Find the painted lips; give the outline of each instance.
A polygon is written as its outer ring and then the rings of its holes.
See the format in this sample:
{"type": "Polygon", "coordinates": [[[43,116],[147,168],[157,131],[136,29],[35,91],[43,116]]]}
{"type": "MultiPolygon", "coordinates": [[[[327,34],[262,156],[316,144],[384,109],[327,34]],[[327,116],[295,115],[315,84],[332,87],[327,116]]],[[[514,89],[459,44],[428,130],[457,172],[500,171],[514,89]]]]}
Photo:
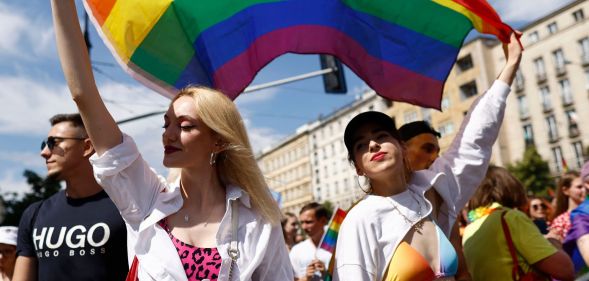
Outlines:
{"type": "Polygon", "coordinates": [[[180,151],[180,149],[172,146],[165,146],[164,149],[164,153],[167,154],[173,153],[179,151],[180,151]]]}
{"type": "Polygon", "coordinates": [[[373,161],[379,161],[383,159],[385,154],[387,153],[384,152],[378,152],[376,153],[372,156],[370,160],[373,161]]]}

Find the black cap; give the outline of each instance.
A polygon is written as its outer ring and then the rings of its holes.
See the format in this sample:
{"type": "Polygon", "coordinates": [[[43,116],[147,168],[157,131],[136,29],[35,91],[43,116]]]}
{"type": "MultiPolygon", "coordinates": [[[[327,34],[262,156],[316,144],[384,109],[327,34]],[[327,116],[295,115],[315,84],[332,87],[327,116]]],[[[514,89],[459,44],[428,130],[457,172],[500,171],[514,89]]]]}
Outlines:
{"type": "Polygon", "coordinates": [[[352,152],[352,148],[354,140],[354,135],[357,130],[363,126],[367,124],[376,124],[382,126],[384,130],[390,133],[394,138],[399,139],[399,135],[394,122],[391,117],[381,112],[373,111],[368,111],[359,114],[352,118],[345,128],[344,137],[344,142],[350,156],[351,156],[352,152]]]}
{"type": "Polygon", "coordinates": [[[439,132],[432,128],[430,124],[426,121],[416,121],[414,122],[408,123],[400,127],[398,131],[401,139],[405,142],[416,136],[424,133],[428,133],[440,138],[441,134],[439,132]]]}

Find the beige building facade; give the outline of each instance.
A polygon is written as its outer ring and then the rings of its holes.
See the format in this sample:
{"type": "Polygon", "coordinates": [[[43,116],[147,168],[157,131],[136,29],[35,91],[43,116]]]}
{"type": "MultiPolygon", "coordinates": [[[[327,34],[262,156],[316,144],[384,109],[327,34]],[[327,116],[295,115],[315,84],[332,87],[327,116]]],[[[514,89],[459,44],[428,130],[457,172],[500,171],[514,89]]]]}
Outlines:
{"type": "MultiPolygon", "coordinates": [[[[517,78],[512,87],[513,91],[508,100],[506,120],[503,125],[502,153],[506,162],[514,162],[520,159],[527,145],[534,144],[544,159],[549,161],[551,170],[555,176],[562,172],[564,162],[571,169],[581,169],[589,142],[589,19],[589,0],[578,0],[530,24],[523,29],[524,35],[521,39],[525,49],[517,78]]],[[[492,51],[497,71],[503,56],[499,45],[492,51]]]]}
{"type": "Polygon", "coordinates": [[[304,125],[297,130],[297,133],[271,148],[264,150],[257,158],[258,164],[262,171],[271,190],[280,193],[280,201],[281,209],[285,212],[291,212],[297,215],[302,207],[313,200],[313,195],[311,187],[311,174],[309,140],[309,134],[308,125],[304,125]]]}

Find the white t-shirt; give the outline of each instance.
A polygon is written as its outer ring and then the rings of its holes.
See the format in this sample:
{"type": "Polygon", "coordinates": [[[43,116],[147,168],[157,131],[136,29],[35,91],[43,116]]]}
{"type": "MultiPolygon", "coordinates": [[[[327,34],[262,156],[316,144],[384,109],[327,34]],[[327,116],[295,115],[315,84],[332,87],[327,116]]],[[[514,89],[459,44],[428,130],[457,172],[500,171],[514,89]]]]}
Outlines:
{"type": "MultiPolygon", "coordinates": [[[[307,266],[316,258],[323,262],[325,264],[325,268],[329,267],[329,262],[331,258],[331,253],[321,248],[317,249],[310,238],[300,243],[296,244],[291,250],[289,255],[295,274],[295,278],[300,278],[305,276],[307,266]]],[[[311,280],[320,280],[320,276],[316,275],[318,279],[314,278],[311,280]]]]}

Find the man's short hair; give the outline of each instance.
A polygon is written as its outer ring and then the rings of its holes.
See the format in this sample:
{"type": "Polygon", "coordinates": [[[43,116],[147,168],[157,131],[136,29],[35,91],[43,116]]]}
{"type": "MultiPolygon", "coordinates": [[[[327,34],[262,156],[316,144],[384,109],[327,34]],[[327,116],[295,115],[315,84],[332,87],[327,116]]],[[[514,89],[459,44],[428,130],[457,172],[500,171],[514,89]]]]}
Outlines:
{"type": "Polygon", "coordinates": [[[399,133],[402,140],[406,142],[416,136],[425,133],[429,133],[439,138],[442,136],[439,132],[432,128],[430,124],[426,121],[416,121],[414,122],[408,123],[399,128],[399,133]]]}
{"type": "Polygon", "coordinates": [[[79,113],[75,113],[71,114],[59,114],[55,115],[49,119],[50,122],[52,126],[53,126],[59,123],[65,122],[69,122],[75,127],[81,128],[85,130],[85,126],[81,117],[79,113]]]}
{"type": "Polygon", "coordinates": [[[328,213],[327,209],[322,205],[316,202],[311,202],[302,207],[301,211],[300,211],[299,215],[308,210],[314,210],[315,212],[315,219],[319,219],[323,217],[329,220],[328,213]]]}

